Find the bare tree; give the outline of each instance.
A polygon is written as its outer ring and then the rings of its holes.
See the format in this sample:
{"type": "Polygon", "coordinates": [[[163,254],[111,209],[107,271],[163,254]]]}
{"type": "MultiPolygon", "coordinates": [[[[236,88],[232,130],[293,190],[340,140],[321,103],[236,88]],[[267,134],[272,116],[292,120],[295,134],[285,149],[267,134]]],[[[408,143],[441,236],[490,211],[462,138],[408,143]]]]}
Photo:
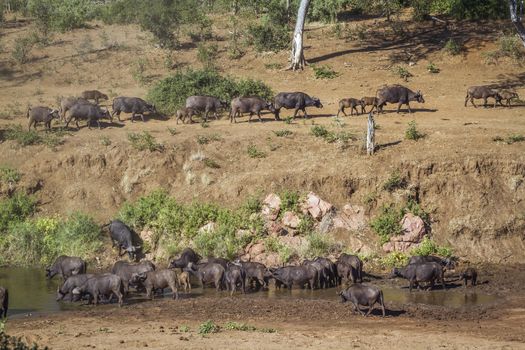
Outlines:
{"type": "Polygon", "coordinates": [[[524,1],[514,0],[509,0],[509,5],[511,20],[515,27],[521,40],[522,40],[524,47],[525,45],[525,28],[522,22],[523,11],[524,1]]]}
{"type": "Polygon", "coordinates": [[[297,69],[304,69],[304,66],[307,64],[304,57],[303,48],[303,35],[304,25],[310,0],[301,0],[298,12],[296,24],[293,38],[291,56],[291,64],[288,69],[296,70],[297,69]]]}

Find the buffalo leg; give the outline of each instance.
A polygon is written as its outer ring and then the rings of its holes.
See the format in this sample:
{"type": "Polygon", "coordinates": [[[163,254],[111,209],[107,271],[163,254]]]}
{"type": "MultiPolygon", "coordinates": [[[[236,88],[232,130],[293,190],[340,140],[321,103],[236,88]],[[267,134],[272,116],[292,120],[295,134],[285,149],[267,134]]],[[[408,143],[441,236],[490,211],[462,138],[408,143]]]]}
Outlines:
{"type": "Polygon", "coordinates": [[[303,116],[304,119],[308,119],[308,116],[305,108],[302,109],[304,115],[303,116]]]}
{"type": "Polygon", "coordinates": [[[487,108],[488,100],[487,102],[487,97],[484,97],[483,99],[484,101],[484,105],[483,103],[484,108],[487,108]]]}
{"type": "Polygon", "coordinates": [[[172,291],[172,297],[174,300],[178,299],[178,290],[176,286],[174,285],[173,285],[170,287],[172,291]]]}
{"type": "Polygon", "coordinates": [[[293,119],[295,119],[299,110],[299,108],[296,108],[294,112],[292,120],[293,119]]]}
{"type": "Polygon", "coordinates": [[[465,107],[467,107],[467,103],[469,99],[469,98],[470,97],[468,93],[465,98],[464,108],[465,107]]]}
{"type": "Polygon", "coordinates": [[[134,121],[135,116],[135,112],[132,112],[131,119],[132,124],[134,121]]]}
{"type": "Polygon", "coordinates": [[[474,98],[472,97],[470,97],[470,101],[472,105],[476,108],[477,108],[477,106],[474,101],[474,98]]]}
{"type": "Polygon", "coordinates": [[[258,111],[257,114],[258,118],[261,123],[263,122],[260,111],[258,111]]]}
{"type": "Polygon", "coordinates": [[[154,298],[154,292],[151,287],[147,287],[146,290],[146,296],[147,298],[151,298],[152,301],[154,298]]]}
{"type": "Polygon", "coordinates": [[[446,290],[446,284],[445,284],[443,276],[440,277],[441,283],[442,285],[444,290],[446,290]]]}
{"type": "Polygon", "coordinates": [[[410,106],[408,101],[406,102],[409,113],[412,113],[410,106]]]}
{"type": "Polygon", "coordinates": [[[344,106],[341,106],[338,111],[337,116],[338,117],[341,112],[342,112],[344,116],[348,116],[347,115],[344,110],[344,106]]]}
{"type": "Polygon", "coordinates": [[[141,118],[142,122],[145,122],[145,118],[143,113],[138,114],[142,117],[141,118]]]}

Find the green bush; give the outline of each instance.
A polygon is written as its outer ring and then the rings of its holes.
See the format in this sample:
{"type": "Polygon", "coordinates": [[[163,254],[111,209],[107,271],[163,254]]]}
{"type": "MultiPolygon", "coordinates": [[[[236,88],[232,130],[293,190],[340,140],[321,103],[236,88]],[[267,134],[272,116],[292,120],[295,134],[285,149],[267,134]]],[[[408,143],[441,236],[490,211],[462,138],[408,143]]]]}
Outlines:
{"type": "Polygon", "coordinates": [[[391,268],[396,267],[402,267],[407,265],[409,258],[405,253],[399,252],[392,252],[386,256],[381,259],[381,266],[391,268]]]}
{"type": "Polygon", "coordinates": [[[37,203],[34,197],[19,192],[15,192],[12,197],[7,198],[0,200],[0,233],[6,231],[12,223],[16,223],[20,222],[24,220],[28,217],[34,214],[36,210],[36,205],[37,203]]]}
{"type": "Polygon", "coordinates": [[[227,330],[247,331],[256,331],[257,329],[256,327],[243,323],[239,323],[231,321],[227,323],[226,323],[224,327],[227,330]]]}
{"type": "Polygon", "coordinates": [[[127,202],[123,205],[119,213],[119,218],[138,231],[156,220],[162,208],[166,207],[171,200],[165,190],[160,189],[152,192],[148,195],[141,197],[133,203],[127,202]]]}
{"type": "Polygon", "coordinates": [[[249,79],[238,80],[228,76],[222,76],[217,71],[208,69],[202,70],[189,70],[185,72],[179,72],[171,76],[160,81],[149,90],[148,95],[148,99],[152,101],[161,112],[173,114],[176,110],[185,105],[186,98],[193,95],[208,95],[217,97],[224,101],[229,101],[235,97],[242,96],[259,96],[265,99],[270,99],[273,95],[272,89],[261,81],[249,79]]]}
{"type": "Polygon", "coordinates": [[[298,191],[288,190],[284,190],[278,193],[281,200],[280,212],[281,214],[288,211],[296,213],[299,213],[300,209],[300,205],[302,197],[298,191]]]}
{"type": "Polygon", "coordinates": [[[325,126],[316,125],[311,127],[311,133],[316,137],[323,138],[326,142],[330,143],[339,142],[343,143],[347,143],[351,140],[356,140],[356,136],[352,134],[345,131],[334,132],[327,129],[325,126]]]}
{"type": "Polygon", "coordinates": [[[284,129],[280,130],[274,131],[272,132],[278,137],[284,137],[292,135],[293,133],[292,131],[284,129]]]}
{"type": "Polygon", "coordinates": [[[405,132],[405,139],[410,140],[418,141],[420,139],[425,137],[425,135],[417,130],[417,125],[415,121],[414,120],[409,122],[407,130],[405,132]]]}
{"type": "Polygon", "coordinates": [[[426,0],[411,0],[411,4],[413,8],[413,19],[416,21],[421,21],[425,20],[430,13],[432,5],[432,1],[426,0]]]}
{"type": "Polygon", "coordinates": [[[319,66],[313,65],[312,68],[314,72],[314,75],[316,79],[333,79],[339,76],[340,74],[331,67],[327,65],[323,65],[319,66]]]}
{"type": "Polygon", "coordinates": [[[27,131],[20,125],[11,125],[7,127],[5,135],[6,139],[15,141],[21,146],[26,146],[38,144],[42,143],[42,137],[34,129],[27,131]]]}
{"type": "Polygon", "coordinates": [[[427,68],[428,72],[435,74],[439,73],[440,71],[440,70],[433,62],[429,62],[429,65],[428,63],[427,68]]]}
{"type": "Polygon", "coordinates": [[[525,140],[525,136],[520,134],[511,134],[513,135],[509,135],[505,138],[498,136],[494,137],[492,140],[495,142],[503,142],[507,144],[511,144],[519,142],[524,142],[525,140]]]}
{"type": "Polygon", "coordinates": [[[414,200],[410,199],[407,203],[404,209],[405,214],[406,213],[410,212],[414,215],[418,216],[424,221],[425,225],[429,227],[431,223],[431,221],[430,214],[421,207],[421,205],[414,200]]]}
{"type": "Polygon", "coordinates": [[[524,55],[523,45],[520,39],[515,35],[505,35],[500,37],[498,41],[499,47],[499,51],[502,56],[508,57],[513,59],[518,60],[522,59],[524,55]]]}
{"type": "Polygon", "coordinates": [[[268,155],[264,152],[259,150],[254,144],[250,144],[247,149],[248,156],[251,158],[264,158],[268,155]]]}
{"type": "Polygon", "coordinates": [[[477,0],[448,0],[450,3],[450,15],[458,19],[468,19],[472,20],[487,19],[501,19],[509,17],[508,3],[503,0],[485,0],[481,1],[477,0]]]}
{"type": "Polygon", "coordinates": [[[88,21],[94,17],[96,8],[94,2],[90,0],[29,0],[28,5],[29,14],[34,18],[37,25],[44,33],[54,30],[63,32],[74,29],[84,27],[88,21]]]}
{"type": "Polygon", "coordinates": [[[218,44],[210,44],[200,43],[198,46],[197,58],[205,68],[212,68],[215,64],[218,57],[218,44]]]}
{"type": "Polygon", "coordinates": [[[344,9],[348,5],[352,4],[352,0],[326,0],[322,1],[315,1],[311,2],[308,13],[308,17],[310,20],[321,21],[327,23],[334,23],[337,21],[337,17],[338,13],[344,9]]]}
{"type": "Polygon", "coordinates": [[[383,185],[382,187],[384,191],[392,192],[397,189],[404,188],[405,188],[407,184],[405,180],[401,176],[398,170],[394,171],[383,185]]]}
{"type": "Polygon", "coordinates": [[[143,131],[142,133],[134,133],[132,132],[128,133],[128,139],[131,143],[132,147],[140,151],[144,151],[147,150],[151,152],[158,151],[163,151],[164,147],[161,143],[157,143],[155,138],[147,131],[143,131]]]}
{"type": "Polygon", "coordinates": [[[16,169],[6,166],[0,166],[0,181],[5,184],[10,185],[12,185],[18,183],[21,178],[21,173],[16,169]]]}
{"type": "Polygon", "coordinates": [[[401,66],[394,66],[396,67],[392,67],[392,72],[399,77],[403,79],[403,80],[407,82],[409,78],[413,76],[405,67],[401,66]]]}
{"type": "Polygon", "coordinates": [[[333,239],[329,235],[313,232],[306,236],[307,242],[307,246],[306,250],[303,254],[304,257],[309,258],[313,258],[319,256],[327,256],[330,252],[334,244],[333,239]]]}
{"type": "Polygon", "coordinates": [[[34,44],[31,38],[27,37],[23,37],[15,39],[15,45],[11,54],[14,61],[19,64],[24,64],[30,61],[30,54],[34,44]]]}
{"type": "Polygon", "coordinates": [[[380,236],[380,240],[381,244],[387,243],[391,236],[401,234],[401,226],[400,222],[404,214],[402,209],[397,208],[393,205],[383,205],[380,210],[380,212],[375,218],[371,220],[370,225],[374,232],[380,236]]]}
{"type": "Polygon", "coordinates": [[[288,48],[291,42],[287,27],[282,25],[277,25],[269,23],[265,23],[261,24],[257,24],[249,26],[247,32],[249,39],[249,43],[259,52],[267,52],[265,51],[277,52],[288,48]]]}
{"type": "Polygon", "coordinates": [[[460,54],[463,50],[461,43],[460,43],[455,40],[451,38],[445,43],[445,45],[443,49],[448,53],[452,55],[456,55],[460,54]]]}
{"type": "Polygon", "coordinates": [[[453,253],[452,249],[448,247],[440,247],[432,240],[426,235],[423,240],[419,245],[419,246],[411,250],[410,254],[415,255],[428,256],[426,255],[436,254],[443,257],[451,257],[453,253]]]}
{"type": "Polygon", "coordinates": [[[199,324],[199,329],[198,333],[201,334],[205,334],[216,333],[220,331],[220,327],[217,325],[211,320],[208,320],[200,325],[199,324]]]}

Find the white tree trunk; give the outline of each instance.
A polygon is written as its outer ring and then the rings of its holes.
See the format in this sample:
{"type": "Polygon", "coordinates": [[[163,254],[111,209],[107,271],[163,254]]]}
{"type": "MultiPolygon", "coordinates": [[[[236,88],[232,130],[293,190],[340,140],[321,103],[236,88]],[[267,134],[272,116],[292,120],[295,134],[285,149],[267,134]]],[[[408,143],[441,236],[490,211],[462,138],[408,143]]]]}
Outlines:
{"type": "Polygon", "coordinates": [[[306,64],[303,51],[303,35],[304,25],[309,4],[311,0],[301,0],[298,12],[296,24],[293,38],[291,56],[291,64],[289,68],[295,71],[297,69],[303,69],[306,64]]]}
{"type": "MultiPolygon", "coordinates": [[[[525,47],[525,28],[522,22],[522,13],[518,13],[518,4],[519,0],[509,0],[509,4],[510,14],[511,20],[515,27],[519,36],[522,41],[522,42],[525,47]]],[[[521,1],[521,7],[523,7],[523,1],[521,1]]]]}
{"type": "Polygon", "coordinates": [[[367,150],[367,154],[369,155],[373,155],[375,150],[375,122],[373,118],[372,113],[369,113],[368,117],[367,132],[367,146],[366,144],[367,150]]]}

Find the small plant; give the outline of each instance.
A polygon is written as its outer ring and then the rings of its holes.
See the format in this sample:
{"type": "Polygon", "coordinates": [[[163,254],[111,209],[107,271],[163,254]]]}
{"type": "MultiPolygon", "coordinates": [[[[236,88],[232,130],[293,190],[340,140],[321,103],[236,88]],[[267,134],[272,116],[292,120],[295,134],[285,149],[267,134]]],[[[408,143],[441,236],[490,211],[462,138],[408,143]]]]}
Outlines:
{"type": "Polygon", "coordinates": [[[183,333],[186,333],[190,331],[190,330],[189,326],[185,325],[182,325],[178,327],[178,330],[183,333]]]}
{"type": "Polygon", "coordinates": [[[428,72],[433,73],[431,74],[436,74],[440,72],[440,70],[433,62],[429,62],[429,65],[428,63],[427,68],[428,72]]]}
{"type": "Polygon", "coordinates": [[[159,152],[164,150],[164,146],[161,144],[156,142],[155,138],[147,131],[143,131],[142,133],[128,133],[128,139],[131,143],[132,147],[140,151],[149,150],[150,152],[159,151],[159,152]]]}
{"type": "Polygon", "coordinates": [[[204,158],[203,162],[207,167],[216,169],[220,168],[220,166],[217,162],[210,158],[204,158]]]}
{"type": "Polygon", "coordinates": [[[63,144],[65,142],[64,141],[59,133],[47,133],[42,136],[42,143],[52,150],[55,151],[58,146],[63,144]]]}
{"type": "Polygon", "coordinates": [[[10,125],[7,129],[5,135],[6,139],[15,141],[21,146],[26,146],[40,144],[42,143],[42,138],[37,131],[33,130],[25,131],[21,125],[10,125]]]}
{"type": "Polygon", "coordinates": [[[200,124],[202,128],[209,128],[209,124],[208,122],[203,120],[200,124]]]}
{"type": "Polygon", "coordinates": [[[247,149],[247,152],[250,158],[264,158],[267,156],[266,153],[259,150],[257,148],[254,144],[250,144],[247,149]]]}
{"type": "Polygon", "coordinates": [[[370,225],[373,230],[380,236],[380,240],[381,244],[387,243],[392,235],[397,235],[401,233],[401,227],[400,222],[403,217],[403,210],[397,208],[393,205],[383,205],[380,210],[380,212],[375,218],[371,220],[370,225]]]}
{"type": "Polygon", "coordinates": [[[461,53],[462,49],[462,47],[460,43],[455,40],[451,38],[450,38],[445,44],[443,49],[448,53],[451,55],[457,55],[461,53]]]}
{"type": "Polygon", "coordinates": [[[276,329],[272,328],[261,328],[260,327],[259,332],[264,333],[276,333],[277,331],[276,329]]]}
{"type": "Polygon", "coordinates": [[[406,82],[408,82],[408,78],[412,77],[413,76],[405,67],[401,66],[396,66],[392,68],[392,72],[396,75],[401,78],[406,82]]]}
{"type": "Polygon", "coordinates": [[[292,124],[294,118],[292,117],[294,116],[288,116],[284,118],[284,123],[288,125],[292,124]]]}
{"type": "Polygon", "coordinates": [[[363,199],[363,203],[367,208],[371,208],[373,204],[375,204],[377,201],[378,194],[374,191],[367,194],[363,199]]]}
{"type": "Polygon", "coordinates": [[[393,252],[382,258],[380,262],[383,267],[391,268],[396,267],[401,267],[405,266],[408,262],[409,258],[405,253],[401,252],[393,252]]]}
{"type": "Polygon", "coordinates": [[[410,254],[415,255],[428,256],[426,255],[436,254],[443,257],[448,257],[452,256],[453,252],[451,248],[447,247],[440,247],[432,240],[427,236],[425,236],[422,242],[415,248],[411,250],[410,254]]]}
{"type": "Polygon", "coordinates": [[[30,58],[30,53],[34,45],[34,43],[30,37],[22,37],[24,38],[19,38],[15,40],[15,45],[13,50],[11,54],[15,62],[19,64],[24,64],[28,62],[30,58]]]}
{"type": "Polygon", "coordinates": [[[264,65],[266,69],[273,70],[279,70],[284,68],[284,66],[280,63],[267,63],[264,65]]]}
{"type": "Polygon", "coordinates": [[[325,138],[329,133],[329,131],[323,126],[317,125],[311,127],[311,133],[316,137],[320,137],[325,138]]]}
{"type": "Polygon", "coordinates": [[[199,329],[198,333],[202,335],[213,333],[218,333],[220,329],[218,325],[217,325],[211,320],[207,320],[207,321],[199,325],[199,329]]]}
{"type": "Polygon", "coordinates": [[[287,211],[289,211],[297,213],[299,212],[299,207],[301,199],[301,195],[298,191],[288,190],[284,190],[279,193],[279,196],[281,200],[281,208],[280,213],[282,214],[287,211]]]}
{"type": "Polygon", "coordinates": [[[100,138],[100,142],[103,146],[107,146],[111,145],[111,141],[109,137],[105,136],[103,136],[100,138]]]}
{"type": "Polygon", "coordinates": [[[177,132],[175,128],[167,127],[167,129],[170,135],[174,136],[178,133],[177,132]]]}
{"type": "Polygon", "coordinates": [[[252,25],[248,27],[247,33],[249,37],[249,43],[254,46],[257,52],[271,51],[276,52],[287,48],[289,44],[289,37],[287,27],[284,25],[280,25],[268,23],[264,23],[262,24],[252,25]]]}
{"type": "Polygon", "coordinates": [[[525,136],[524,136],[520,134],[512,134],[514,135],[510,135],[505,138],[498,136],[494,137],[492,140],[495,142],[503,142],[510,145],[511,144],[519,142],[524,142],[525,140],[525,136]]]}
{"type": "Polygon", "coordinates": [[[0,166],[0,181],[11,186],[19,182],[21,178],[21,173],[16,169],[6,166],[0,166]]]}
{"type": "Polygon", "coordinates": [[[515,35],[507,35],[500,37],[498,42],[499,46],[499,51],[502,56],[508,57],[518,61],[522,59],[524,55],[523,46],[519,38],[515,35]]]}
{"type": "Polygon", "coordinates": [[[416,122],[413,120],[408,123],[408,127],[406,131],[405,132],[405,139],[410,140],[418,141],[420,139],[425,137],[425,135],[421,133],[417,130],[417,126],[416,122]]]}
{"type": "Polygon", "coordinates": [[[133,79],[141,85],[145,85],[147,83],[147,79],[145,75],[145,73],[147,62],[145,59],[141,58],[136,61],[135,61],[133,65],[131,74],[132,74],[133,79]]]}
{"type": "Polygon", "coordinates": [[[210,143],[214,141],[220,141],[222,138],[217,134],[212,134],[208,135],[197,135],[197,143],[201,145],[205,145],[210,143]]]}
{"type": "Polygon", "coordinates": [[[280,130],[274,131],[272,132],[278,137],[284,137],[292,135],[293,133],[292,131],[284,129],[280,130]]]}
{"type": "Polygon", "coordinates": [[[397,170],[395,171],[394,171],[383,185],[383,190],[385,190],[389,192],[392,192],[397,189],[404,188],[407,186],[406,181],[401,177],[399,172],[397,170]]]}
{"type": "Polygon", "coordinates": [[[306,236],[308,244],[307,249],[303,256],[311,258],[318,256],[325,256],[329,254],[331,249],[334,246],[333,241],[329,235],[314,232],[311,233],[306,236]]]}
{"type": "Polygon", "coordinates": [[[211,44],[207,45],[204,43],[200,43],[198,46],[197,58],[205,68],[209,68],[213,67],[217,59],[218,55],[218,48],[217,44],[211,44]]]}
{"type": "Polygon", "coordinates": [[[316,66],[312,66],[312,67],[314,71],[314,75],[316,79],[333,79],[339,76],[340,74],[328,65],[316,66]]]}
{"type": "Polygon", "coordinates": [[[231,321],[227,323],[226,323],[224,327],[227,330],[247,331],[253,331],[257,330],[256,327],[243,323],[239,323],[231,321]]]}

